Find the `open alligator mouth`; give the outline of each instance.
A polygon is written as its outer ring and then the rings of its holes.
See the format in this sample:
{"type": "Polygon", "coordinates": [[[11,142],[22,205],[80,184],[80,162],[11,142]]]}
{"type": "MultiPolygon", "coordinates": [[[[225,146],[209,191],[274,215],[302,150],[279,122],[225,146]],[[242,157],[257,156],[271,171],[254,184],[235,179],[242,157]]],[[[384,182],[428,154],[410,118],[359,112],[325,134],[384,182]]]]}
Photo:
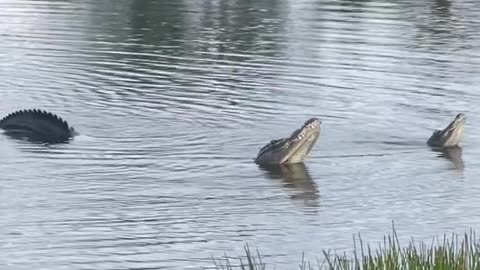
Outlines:
{"type": "Polygon", "coordinates": [[[432,147],[451,147],[458,146],[463,139],[466,120],[465,114],[458,113],[455,118],[446,128],[442,130],[438,130],[434,131],[432,135],[427,142],[428,145],[432,147]]]}
{"type": "Polygon", "coordinates": [[[319,136],[320,132],[320,122],[316,119],[310,119],[311,122],[307,122],[302,128],[294,132],[290,138],[291,149],[285,156],[280,163],[298,163],[303,162],[313,147],[317,140],[319,136]]]}
{"type": "Polygon", "coordinates": [[[262,148],[260,150],[255,161],[258,164],[275,164],[298,163],[303,163],[315,144],[320,134],[320,127],[321,123],[319,119],[315,118],[311,118],[303,124],[301,128],[294,131],[290,137],[276,140],[273,140],[262,148]]]}

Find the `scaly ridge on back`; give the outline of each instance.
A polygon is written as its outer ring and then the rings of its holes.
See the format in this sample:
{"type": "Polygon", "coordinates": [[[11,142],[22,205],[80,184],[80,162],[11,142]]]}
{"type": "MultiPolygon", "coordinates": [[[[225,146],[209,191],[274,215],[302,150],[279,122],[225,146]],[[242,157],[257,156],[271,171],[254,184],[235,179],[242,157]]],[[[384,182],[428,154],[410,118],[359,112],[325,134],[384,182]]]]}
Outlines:
{"type": "Polygon", "coordinates": [[[32,139],[30,140],[52,143],[63,142],[76,135],[75,131],[65,120],[53,113],[37,109],[27,109],[25,110],[19,110],[9,114],[0,120],[0,129],[4,129],[6,133],[14,137],[32,139]]]}

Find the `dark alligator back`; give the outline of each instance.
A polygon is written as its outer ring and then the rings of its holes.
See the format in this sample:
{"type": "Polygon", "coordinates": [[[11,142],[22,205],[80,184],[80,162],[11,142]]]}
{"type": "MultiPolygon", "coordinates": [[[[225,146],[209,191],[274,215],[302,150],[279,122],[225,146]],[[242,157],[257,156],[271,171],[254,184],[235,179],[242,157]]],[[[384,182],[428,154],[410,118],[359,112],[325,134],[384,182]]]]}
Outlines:
{"type": "Polygon", "coordinates": [[[34,109],[32,110],[21,110],[10,114],[0,120],[0,129],[3,129],[7,135],[17,139],[27,139],[34,142],[53,143],[59,143],[68,141],[75,133],[74,129],[68,125],[68,123],[58,116],[48,112],[34,109]]]}

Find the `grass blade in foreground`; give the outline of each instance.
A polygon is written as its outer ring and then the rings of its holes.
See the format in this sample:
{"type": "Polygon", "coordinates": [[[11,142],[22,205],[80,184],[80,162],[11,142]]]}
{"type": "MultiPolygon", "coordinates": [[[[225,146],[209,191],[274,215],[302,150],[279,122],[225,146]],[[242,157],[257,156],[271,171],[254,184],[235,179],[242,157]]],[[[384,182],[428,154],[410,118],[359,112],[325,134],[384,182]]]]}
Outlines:
{"type": "MultiPolygon", "coordinates": [[[[480,243],[477,239],[473,230],[463,236],[463,237],[453,233],[450,238],[444,235],[443,239],[433,238],[432,244],[427,244],[423,242],[416,243],[412,240],[406,247],[401,248],[399,242],[395,229],[393,229],[393,234],[384,237],[384,242],[376,250],[369,245],[364,245],[359,235],[358,239],[354,239],[354,250],[352,254],[330,254],[329,252],[323,251],[324,258],[322,263],[317,262],[315,267],[310,263],[305,261],[302,255],[302,261],[299,265],[299,270],[411,270],[480,270],[480,256],[478,248],[480,243]]],[[[232,269],[264,270],[275,269],[273,265],[269,267],[261,261],[261,254],[252,255],[247,244],[245,247],[246,258],[246,262],[240,259],[238,267],[231,264],[231,259],[226,256],[222,261],[213,259],[217,269],[234,270],[232,269]]]]}

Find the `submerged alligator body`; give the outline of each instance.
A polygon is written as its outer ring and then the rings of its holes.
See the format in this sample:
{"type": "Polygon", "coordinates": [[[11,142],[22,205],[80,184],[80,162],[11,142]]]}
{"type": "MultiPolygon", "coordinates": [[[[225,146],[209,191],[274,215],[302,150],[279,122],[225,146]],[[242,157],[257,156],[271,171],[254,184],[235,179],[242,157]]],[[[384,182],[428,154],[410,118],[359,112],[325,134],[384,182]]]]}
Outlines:
{"type": "Polygon", "coordinates": [[[304,161],[315,144],[320,134],[320,129],[321,121],[316,118],[311,118],[303,124],[301,128],[294,131],[290,137],[274,140],[269,143],[260,149],[254,162],[261,165],[304,163],[304,161]]]}
{"type": "Polygon", "coordinates": [[[0,120],[0,129],[4,130],[5,134],[15,139],[25,139],[32,142],[45,143],[51,144],[56,143],[64,143],[69,141],[73,137],[79,134],[73,129],[75,128],[69,126],[68,123],[58,116],[54,114],[44,111],[35,109],[31,110],[21,110],[10,114],[0,120]]]}
{"type": "Polygon", "coordinates": [[[454,147],[458,146],[463,139],[464,135],[464,131],[466,119],[465,115],[461,113],[458,113],[455,118],[446,128],[442,130],[438,130],[434,131],[432,135],[426,143],[431,147],[443,148],[450,147],[454,147]]]}

